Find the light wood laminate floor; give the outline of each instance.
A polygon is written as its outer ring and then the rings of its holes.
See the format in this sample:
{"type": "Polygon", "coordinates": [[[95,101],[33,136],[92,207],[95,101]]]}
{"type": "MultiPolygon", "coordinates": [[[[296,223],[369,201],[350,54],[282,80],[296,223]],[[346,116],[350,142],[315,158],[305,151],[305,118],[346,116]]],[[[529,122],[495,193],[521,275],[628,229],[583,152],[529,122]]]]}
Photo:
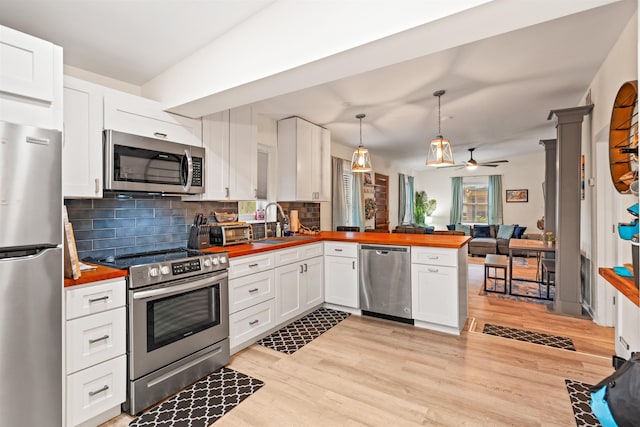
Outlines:
{"type": "MultiPolygon", "coordinates": [[[[215,426],[383,426],[456,425],[484,426],[505,425],[530,426],[571,426],[575,424],[564,383],[565,377],[593,384],[611,373],[610,357],[613,352],[613,333],[610,328],[601,328],[589,321],[550,314],[543,305],[479,296],[483,272],[482,265],[473,261],[470,265],[470,316],[474,317],[476,327],[486,322],[572,337],[578,351],[573,352],[466,331],[459,337],[415,328],[411,326],[366,317],[352,316],[290,356],[254,345],[233,356],[229,367],[265,381],[265,386],[218,421],[215,426]]],[[[123,415],[103,425],[110,427],[125,427],[132,418],[123,415]]]]}

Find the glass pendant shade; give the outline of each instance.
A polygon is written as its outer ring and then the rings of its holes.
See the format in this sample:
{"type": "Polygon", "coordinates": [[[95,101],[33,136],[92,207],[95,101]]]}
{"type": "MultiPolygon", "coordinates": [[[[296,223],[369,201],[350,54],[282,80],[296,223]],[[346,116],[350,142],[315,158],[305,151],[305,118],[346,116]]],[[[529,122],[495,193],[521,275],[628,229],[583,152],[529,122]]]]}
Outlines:
{"type": "Polygon", "coordinates": [[[351,172],[368,172],[372,171],[372,165],[370,155],[368,149],[362,145],[362,120],[365,116],[365,114],[359,114],[355,117],[360,120],[360,142],[359,146],[355,149],[352,156],[351,165],[351,172]]]}
{"type": "Polygon", "coordinates": [[[441,120],[440,97],[445,94],[445,90],[438,90],[432,94],[438,98],[438,136],[430,142],[428,152],[426,164],[428,166],[432,166],[436,167],[443,166],[454,165],[453,155],[450,140],[443,138],[441,131],[441,120]]]}
{"type": "Polygon", "coordinates": [[[367,172],[372,171],[372,166],[370,157],[368,149],[360,145],[353,153],[351,163],[351,172],[367,172]]]}
{"type": "Polygon", "coordinates": [[[453,156],[450,141],[440,135],[430,142],[426,165],[435,167],[442,166],[454,165],[453,156]]]}

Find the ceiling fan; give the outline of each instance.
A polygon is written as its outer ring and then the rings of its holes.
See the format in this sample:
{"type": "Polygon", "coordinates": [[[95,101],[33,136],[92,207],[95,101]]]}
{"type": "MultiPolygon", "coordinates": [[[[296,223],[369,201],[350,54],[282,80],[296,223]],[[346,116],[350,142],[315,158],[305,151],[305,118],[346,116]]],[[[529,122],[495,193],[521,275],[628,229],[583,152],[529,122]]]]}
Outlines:
{"type": "Polygon", "coordinates": [[[484,162],[477,162],[473,157],[473,153],[476,148],[469,148],[468,150],[470,153],[470,159],[463,163],[462,165],[448,166],[444,167],[455,167],[459,169],[464,168],[468,168],[466,169],[472,170],[480,166],[485,167],[497,167],[501,163],[507,163],[509,160],[499,160],[484,162]]]}

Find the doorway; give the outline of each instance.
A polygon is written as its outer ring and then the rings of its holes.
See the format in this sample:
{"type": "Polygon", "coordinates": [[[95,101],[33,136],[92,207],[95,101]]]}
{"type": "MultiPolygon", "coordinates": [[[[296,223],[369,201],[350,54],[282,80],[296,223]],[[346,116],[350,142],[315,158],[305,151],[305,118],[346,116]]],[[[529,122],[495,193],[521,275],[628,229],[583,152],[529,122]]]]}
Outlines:
{"type": "Polygon", "coordinates": [[[375,202],[376,206],[375,223],[375,228],[378,229],[389,230],[388,194],[389,180],[388,176],[383,174],[375,173],[374,186],[375,184],[375,202]]]}

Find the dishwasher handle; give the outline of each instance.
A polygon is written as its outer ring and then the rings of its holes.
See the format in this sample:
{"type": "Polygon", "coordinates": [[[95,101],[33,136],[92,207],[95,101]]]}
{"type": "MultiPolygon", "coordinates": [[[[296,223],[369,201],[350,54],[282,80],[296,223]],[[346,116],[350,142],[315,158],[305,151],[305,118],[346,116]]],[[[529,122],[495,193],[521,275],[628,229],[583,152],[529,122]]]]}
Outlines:
{"type": "Polygon", "coordinates": [[[375,251],[379,255],[386,255],[391,252],[395,252],[408,253],[410,248],[405,246],[398,246],[376,245],[360,245],[360,250],[371,251],[375,251]]]}

